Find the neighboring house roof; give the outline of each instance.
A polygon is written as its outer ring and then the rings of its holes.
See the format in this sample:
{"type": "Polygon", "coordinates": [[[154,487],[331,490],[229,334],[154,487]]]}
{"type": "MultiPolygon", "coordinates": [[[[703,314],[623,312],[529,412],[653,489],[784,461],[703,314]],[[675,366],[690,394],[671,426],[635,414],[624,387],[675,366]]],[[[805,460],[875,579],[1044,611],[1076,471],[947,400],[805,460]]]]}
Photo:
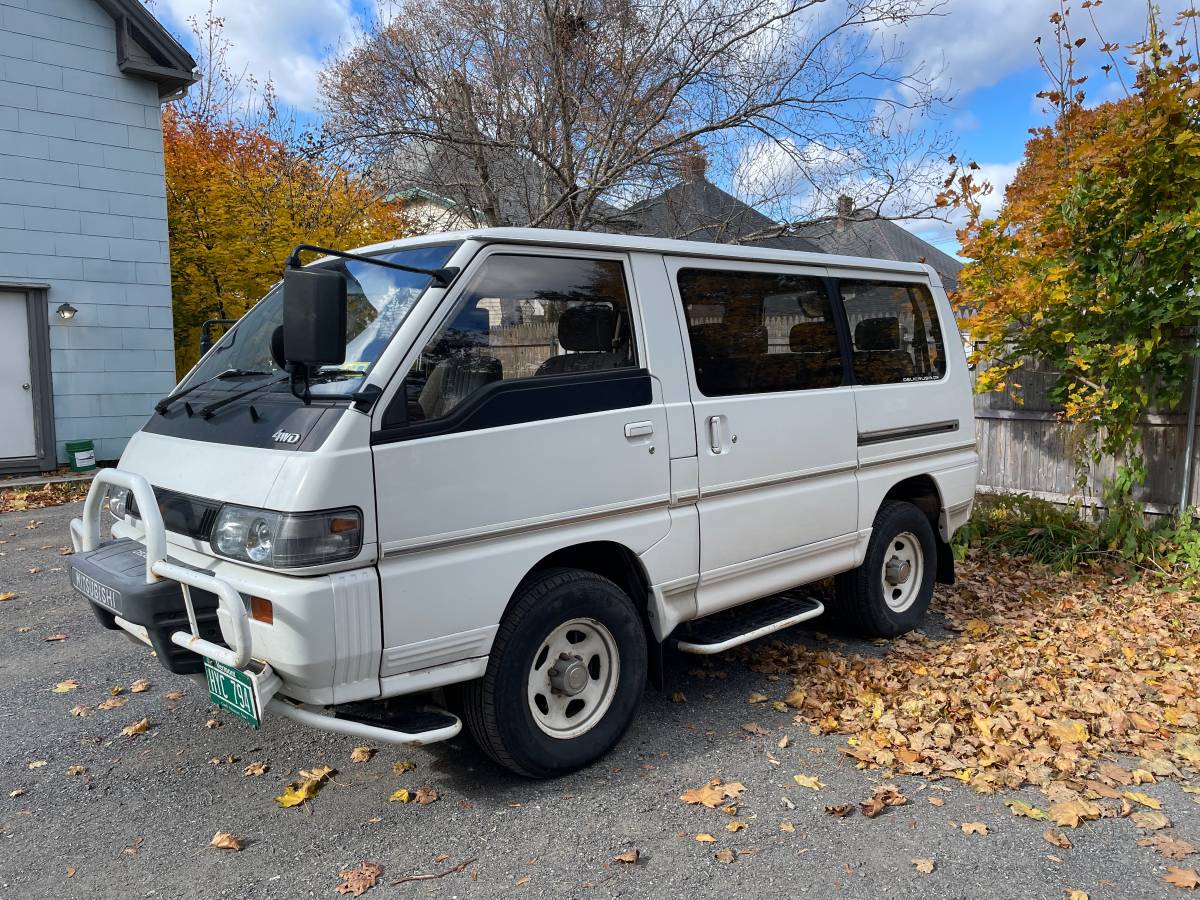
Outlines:
{"type": "Polygon", "coordinates": [[[937,271],[947,291],[956,289],[962,263],[890,220],[878,218],[868,210],[848,209],[844,199],[839,201],[841,214],[796,228],[797,232],[825,252],[841,255],[867,257],[927,263],[937,271]]]}
{"type": "Polygon", "coordinates": [[[144,78],[158,84],[160,99],[169,99],[184,93],[191,84],[198,80],[195,60],[146,9],[139,0],[94,0],[113,19],[116,27],[116,45],[118,66],[123,73],[144,78]]]}
{"type": "Polygon", "coordinates": [[[798,251],[820,252],[821,247],[801,236],[771,234],[781,230],[781,225],[710,182],[701,174],[686,178],[660,194],[632,205],[622,213],[630,233],[658,237],[721,243],[742,243],[771,248],[798,251]],[[757,233],[771,236],[746,240],[757,233]]]}

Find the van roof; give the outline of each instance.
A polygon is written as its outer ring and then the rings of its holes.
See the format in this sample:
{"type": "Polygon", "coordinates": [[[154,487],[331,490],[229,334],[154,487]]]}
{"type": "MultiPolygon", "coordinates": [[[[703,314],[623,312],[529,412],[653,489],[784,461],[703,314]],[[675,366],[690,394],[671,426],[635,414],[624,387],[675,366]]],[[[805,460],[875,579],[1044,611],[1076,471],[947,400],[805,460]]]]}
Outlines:
{"type": "Polygon", "coordinates": [[[848,267],[909,274],[926,274],[937,277],[931,266],[921,263],[765,248],[743,245],[669,239],[633,235],[535,228],[498,227],[435,233],[380,243],[361,248],[356,252],[377,252],[397,248],[469,240],[484,243],[507,243],[661,253],[673,255],[826,266],[848,267]]]}

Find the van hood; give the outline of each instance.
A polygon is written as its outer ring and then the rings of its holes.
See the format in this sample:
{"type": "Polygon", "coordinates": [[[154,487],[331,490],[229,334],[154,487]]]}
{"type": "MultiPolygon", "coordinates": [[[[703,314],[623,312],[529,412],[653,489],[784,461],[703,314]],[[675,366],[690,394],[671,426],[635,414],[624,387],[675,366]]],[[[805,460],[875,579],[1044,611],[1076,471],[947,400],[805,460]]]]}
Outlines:
{"type": "Polygon", "coordinates": [[[276,450],[194,440],[140,431],[133,435],[119,463],[121,469],[141,475],[153,486],[206,499],[262,508],[271,489],[290,454],[288,450],[276,450]]]}

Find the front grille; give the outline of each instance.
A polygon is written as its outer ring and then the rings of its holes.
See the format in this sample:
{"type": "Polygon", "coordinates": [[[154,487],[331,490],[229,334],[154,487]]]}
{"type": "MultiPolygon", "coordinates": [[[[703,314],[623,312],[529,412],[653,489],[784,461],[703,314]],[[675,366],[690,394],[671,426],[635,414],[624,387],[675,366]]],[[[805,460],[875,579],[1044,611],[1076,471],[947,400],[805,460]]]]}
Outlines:
{"type": "MultiPolygon", "coordinates": [[[[154,493],[166,530],[204,541],[208,540],[220,509],[221,503],[184,494],[179,492],[153,487],[154,493]]],[[[135,517],[139,515],[136,502],[131,495],[128,508],[129,513],[135,517]]]]}

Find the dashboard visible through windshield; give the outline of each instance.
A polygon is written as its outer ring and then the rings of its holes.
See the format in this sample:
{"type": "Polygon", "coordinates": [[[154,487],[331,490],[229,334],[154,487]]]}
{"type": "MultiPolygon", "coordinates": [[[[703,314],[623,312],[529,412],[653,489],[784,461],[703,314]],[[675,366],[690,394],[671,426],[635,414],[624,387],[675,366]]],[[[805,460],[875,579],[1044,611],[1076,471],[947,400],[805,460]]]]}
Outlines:
{"type": "MultiPolygon", "coordinates": [[[[334,260],[321,267],[343,273],[347,282],[347,344],[344,364],[319,369],[310,380],[312,396],[343,396],[355,392],[431,281],[428,275],[402,271],[358,260],[334,260]]],[[[222,393],[240,392],[261,382],[264,387],[283,375],[271,354],[271,335],[282,322],[282,285],[276,285],[228,332],[177,389],[176,394],[210,380],[204,389],[222,393]]],[[[378,254],[377,259],[420,268],[436,269],[444,266],[459,244],[451,243],[410,248],[378,254]]]]}

